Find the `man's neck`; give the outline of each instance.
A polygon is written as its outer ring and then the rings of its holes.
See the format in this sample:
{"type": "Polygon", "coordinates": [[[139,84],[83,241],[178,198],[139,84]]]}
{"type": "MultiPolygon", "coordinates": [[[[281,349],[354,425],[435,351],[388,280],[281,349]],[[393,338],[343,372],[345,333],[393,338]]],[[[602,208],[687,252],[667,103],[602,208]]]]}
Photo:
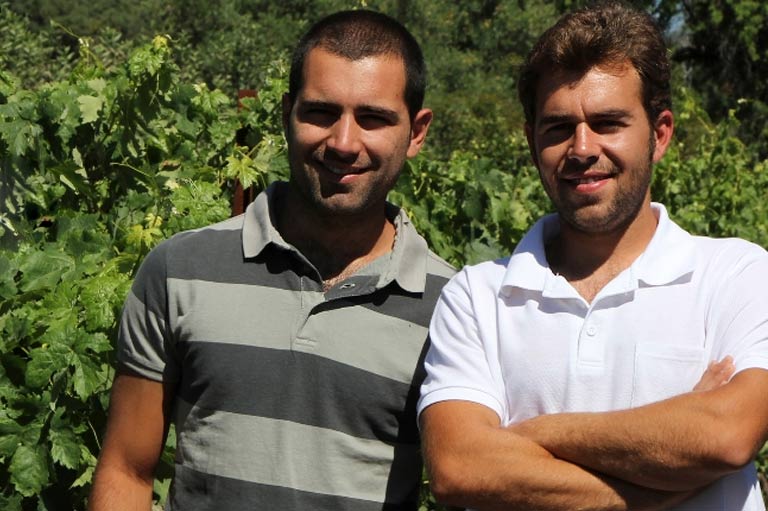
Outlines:
{"type": "Polygon", "coordinates": [[[579,293],[586,301],[591,303],[599,292],[612,280],[631,265],[643,252],[650,242],[654,234],[658,220],[654,212],[648,207],[626,227],[607,233],[588,233],[574,229],[561,221],[560,232],[547,243],[546,248],[547,259],[551,269],[555,273],[563,276],[579,293]]]}
{"type": "Polygon", "coordinates": [[[386,216],[385,205],[360,215],[331,216],[319,214],[293,195],[290,189],[276,202],[277,228],[284,240],[294,246],[315,266],[324,282],[324,288],[328,289],[337,283],[345,279],[375,259],[391,251],[394,243],[396,231],[394,225],[386,216]]]}

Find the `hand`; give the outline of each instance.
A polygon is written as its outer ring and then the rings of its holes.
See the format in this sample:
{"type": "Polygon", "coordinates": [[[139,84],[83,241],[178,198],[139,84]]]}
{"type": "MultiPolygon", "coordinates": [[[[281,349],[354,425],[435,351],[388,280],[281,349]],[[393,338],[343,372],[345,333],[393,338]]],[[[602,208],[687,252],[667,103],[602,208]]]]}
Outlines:
{"type": "Polygon", "coordinates": [[[735,367],[732,356],[727,356],[719,361],[711,361],[698,383],[693,388],[694,392],[713,390],[720,387],[728,382],[735,371],[735,367]]]}

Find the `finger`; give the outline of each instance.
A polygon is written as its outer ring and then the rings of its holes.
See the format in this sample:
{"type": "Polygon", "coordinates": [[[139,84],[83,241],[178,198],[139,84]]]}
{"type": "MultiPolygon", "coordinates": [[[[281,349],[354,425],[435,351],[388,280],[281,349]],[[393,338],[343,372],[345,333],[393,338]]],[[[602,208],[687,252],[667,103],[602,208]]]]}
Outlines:
{"type": "Polygon", "coordinates": [[[708,364],[707,368],[699,381],[692,390],[696,391],[704,391],[716,389],[729,381],[735,370],[732,356],[727,356],[718,361],[713,360],[708,364]]]}

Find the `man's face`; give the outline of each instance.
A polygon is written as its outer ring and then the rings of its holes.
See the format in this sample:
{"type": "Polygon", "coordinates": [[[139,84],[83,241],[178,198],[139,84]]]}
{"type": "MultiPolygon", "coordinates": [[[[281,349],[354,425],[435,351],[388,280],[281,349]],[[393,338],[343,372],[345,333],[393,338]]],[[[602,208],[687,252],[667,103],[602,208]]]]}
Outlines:
{"type": "Polygon", "coordinates": [[[386,195],[394,185],[406,159],[419,153],[432,117],[429,110],[421,110],[411,124],[404,96],[406,80],[404,62],[393,55],[379,55],[352,61],[317,47],[307,54],[304,66],[304,83],[293,104],[285,96],[283,106],[292,184],[300,199],[319,215],[344,216],[362,214],[372,211],[382,212],[386,195]]]}
{"type": "Polygon", "coordinates": [[[619,67],[594,67],[584,75],[555,74],[543,79],[537,88],[537,107],[534,127],[526,126],[529,144],[544,187],[563,221],[576,230],[589,233],[608,233],[627,227],[650,202],[649,188],[652,164],[661,159],[671,138],[673,124],[671,111],[663,111],[652,126],[642,105],[640,77],[632,67],[627,65],[619,67]]]}

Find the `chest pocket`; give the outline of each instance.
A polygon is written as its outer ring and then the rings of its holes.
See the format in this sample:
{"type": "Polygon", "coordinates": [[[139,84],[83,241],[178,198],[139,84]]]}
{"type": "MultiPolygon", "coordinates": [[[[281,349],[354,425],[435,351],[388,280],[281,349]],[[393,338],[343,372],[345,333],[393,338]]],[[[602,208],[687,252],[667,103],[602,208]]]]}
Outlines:
{"type": "Polygon", "coordinates": [[[631,406],[636,407],[672,397],[683,393],[690,392],[701,377],[707,365],[705,348],[696,346],[674,345],[663,343],[639,343],[635,350],[633,385],[631,401],[631,406]]]}

